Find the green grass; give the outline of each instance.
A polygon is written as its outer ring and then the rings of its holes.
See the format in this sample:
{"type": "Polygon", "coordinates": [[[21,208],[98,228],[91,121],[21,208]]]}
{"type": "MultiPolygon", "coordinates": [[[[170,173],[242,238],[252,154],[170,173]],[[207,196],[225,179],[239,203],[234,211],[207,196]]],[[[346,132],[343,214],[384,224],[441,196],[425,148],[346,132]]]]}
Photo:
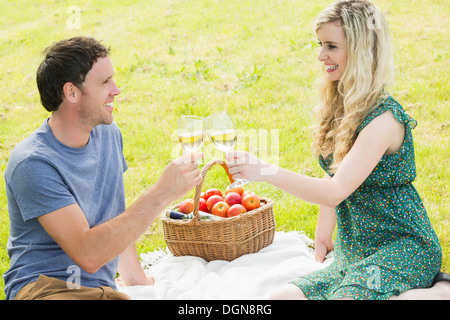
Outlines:
{"type": "MultiPolygon", "coordinates": [[[[73,1],[22,1],[8,2],[1,0],[0,31],[0,88],[0,168],[3,175],[12,148],[41,124],[48,114],[40,104],[35,81],[35,71],[42,58],[42,50],[54,41],[77,35],[88,35],[96,37],[112,48],[112,59],[116,69],[116,81],[122,90],[115,118],[124,136],[124,151],[129,167],[125,175],[127,204],[131,204],[155,181],[164,168],[179,152],[175,137],[176,121],[181,114],[194,114],[202,116],[225,109],[231,114],[240,130],[247,133],[254,129],[279,130],[279,164],[293,171],[321,177],[322,173],[310,150],[312,139],[309,128],[313,123],[312,109],[317,102],[315,83],[318,73],[316,38],[312,31],[312,21],[330,1],[280,0],[170,1],[76,1],[80,11],[80,29],[69,29],[66,25],[72,14],[68,10],[73,1]]],[[[444,255],[443,270],[450,272],[449,163],[450,145],[448,140],[450,124],[448,66],[448,27],[449,7],[445,1],[378,0],[378,4],[387,17],[395,43],[396,81],[390,92],[420,124],[413,132],[416,149],[417,178],[414,184],[422,198],[441,242],[444,255]]],[[[313,239],[318,207],[297,199],[265,183],[252,183],[249,188],[275,201],[277,230],[302,230],[313,239]]],[[[4,183],[0,183],[0,276],[9,268],[9,260],[6,250],[9,227],[4,183]]],[[[139,251],[144,252],[165,246],[161,226],[158,220],[138,242],[139,251]]],[[[208,173],[204,186],[225,188],[227,181],[219,166],[208,173]]],[[[212,146],[206,142],[203,150],[208,159],[215,155],[212,146]]],[[[4,283],[0,278],[0,300],[3,296],[4,283]]]]}

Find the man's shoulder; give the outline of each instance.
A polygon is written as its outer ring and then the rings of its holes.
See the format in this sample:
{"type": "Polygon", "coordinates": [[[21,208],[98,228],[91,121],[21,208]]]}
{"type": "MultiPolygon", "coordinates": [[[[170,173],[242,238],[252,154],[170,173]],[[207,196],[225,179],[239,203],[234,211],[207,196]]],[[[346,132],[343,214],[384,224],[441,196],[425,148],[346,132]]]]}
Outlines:
{"type": "Polygon", "coordinates": [[[33,132],[27,137],[16,145],[12,151],[9,157],[7,166],[5,172],[5,178],[7,182],[13,173],[17,166],[25,161],[36,159],[45,159],[49,154],[42,150],[47,142],[45,138],[46,132],[44,126],[41,126],[33,132]]]}

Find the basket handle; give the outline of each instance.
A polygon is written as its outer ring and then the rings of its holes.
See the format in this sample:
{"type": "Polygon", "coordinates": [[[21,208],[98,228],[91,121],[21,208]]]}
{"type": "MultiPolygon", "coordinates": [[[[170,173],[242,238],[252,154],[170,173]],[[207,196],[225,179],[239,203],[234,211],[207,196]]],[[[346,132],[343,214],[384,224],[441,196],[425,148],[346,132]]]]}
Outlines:
{"type": "Polygon", "coordinates": [[[211,167],[216,164],[220,164],[224,169],[230,181],[230,183],[234,182],[234,181],[231,175],[228,170],[226,163],[222,160],[216,159],[212,159],[214,160],[211,160],[205,164],[201,171],[202,180],[201,181],[196,187],[194,198],[194,205],[193,216],[194,216],[191,222],[195,224],[200,222],[201,218],[199,212],[199,203],[202,187],[206,174],[211,167]]]}

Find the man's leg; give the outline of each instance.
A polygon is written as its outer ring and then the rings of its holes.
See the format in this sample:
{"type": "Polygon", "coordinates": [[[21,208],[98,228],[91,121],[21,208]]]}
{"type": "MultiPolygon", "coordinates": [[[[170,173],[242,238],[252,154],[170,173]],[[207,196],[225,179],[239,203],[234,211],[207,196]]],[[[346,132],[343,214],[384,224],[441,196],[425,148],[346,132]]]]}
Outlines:
{"type": "Polygon", "coordinates": [[[115,290],[109,287],[90,288],[83,286],[71,289],[67,287],[67,283],[61,280],[41,275],[36,282],[30,283],[23,287],[18,293],[14,299],[17,300],[129,300],[130,298],[124,293],[115,291],[115,290]]]}

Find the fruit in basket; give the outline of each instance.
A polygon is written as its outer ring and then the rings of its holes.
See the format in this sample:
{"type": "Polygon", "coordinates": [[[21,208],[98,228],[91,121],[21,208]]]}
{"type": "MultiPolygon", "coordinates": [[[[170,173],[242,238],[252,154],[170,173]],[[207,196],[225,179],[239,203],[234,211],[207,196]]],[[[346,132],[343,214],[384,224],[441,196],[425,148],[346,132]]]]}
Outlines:
{"type": "Polygon", "coordinates": [[[215,188],[210,188],[212,189],[208,189],[205,193],[204,191],[204,199],[207,200],[212,196],[214,195],[218,195],[222,197],[223,197],[223,195],[221,191],[219,189],[215,188]]]}
{"type": "Polygon", "coordinates": [[[241,204],[234,204],[228,209],[227,214],[228,217],[231,217],[239,215],[239,214],[247,212],[246,208],[241,204]]]}
{"type": "Polygon", "coordinates": [[[254,191],[245,191],[243,187],[238,187],[225,190],[224,194],[217,188],[211,188],[204,192],[202,192],[199,201],[199,211],[208,212],[223,217],[229,217],[239,215],[240,213],[250,211],[258,208],[264,205],[260,200],[259,196],[254,191]],[[228,206],[227,212],[223,213],[224,207],[223,205],[219,207],[213,213],[213,207],[219,202],[225,202],[228,206]],[[230,209],[234,206],[233,210],[230,209]]]}
{"type": "Polygon", "coordinates": [[[212,209],[212,214],[222,217],[227,217],[228,208],[229,210],[230,206],[224,201],[220,201],[216,203],[215,203],[212,209]]]}
{"type": "Polygon", "coordinates": [[[229,192],[228,194],[227,192],[224,198],[224,201],[230,206],[234,205],[235,204],[241,204],[241,196],[239,193],[235,192],[229,192]]]}
{"type": "Polygon", "coordinates": [[[194,206],[194,200],[192,199],[185,199],[180,205],[178,209],[181,213],[187,214],[191,212],[193,212],[194,206]]]}
{"type": "Polygon", "coordinates": [[[207,208],[209,212],[212,212],[212,210],[214,206],[217,202],[219,202],[223,201],[223,197],[219,195],[211,195],[206,201],[207,208]]]}
{"type": "Polygon", "coordinates": [[[242,205],[247,209],[245,210],[250,211],[254,209],[259,208],[260,204],[260,200],[258,196],[254,193],[249,193],[242,198],[242,205]]]}
{"type": "Polygon", "coordinates": [[[204,212],[208,212],[209,211],[206,204],[206,200],[204,198],[200,198],[199,201],[199,210],[204,212]]]}
{"type": "Polygon", "coordinates": [[[240,196],[243,198],[247,195],[252,194],[256,195],[256,193],[252,191],[244,191],[242,195],[240,196]]]}
{"type": "Polygon", "coordinates": [[[236,188],[231,188],[226,190],[225,193],[226,194],[230,193],[231,192],[235,192],[242,196],[244,192],[244,188],[242,187],[234,187],[236,188]]]}

